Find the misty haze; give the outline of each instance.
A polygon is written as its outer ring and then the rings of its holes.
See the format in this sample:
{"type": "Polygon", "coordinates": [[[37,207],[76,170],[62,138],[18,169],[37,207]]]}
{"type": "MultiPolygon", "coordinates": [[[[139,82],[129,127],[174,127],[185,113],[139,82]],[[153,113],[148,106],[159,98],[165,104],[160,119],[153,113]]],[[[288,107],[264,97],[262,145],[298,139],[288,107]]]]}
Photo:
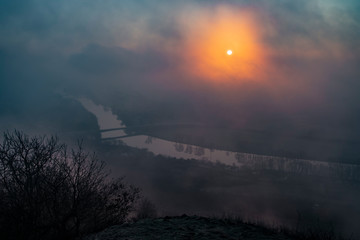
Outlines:
{"type": "Polygon", "coordinates": [[[0,238],[9,239],[86,239],[175,239],[163,224],[172,222],[186,231],[175,229],[180,239],[265,239],[262,231],[270,231],[269,239],[359,239],[360,204],[360,2],[355,0],[253,1],[247,0],[201,1],[129,0],[89,1],[1,0],[0,7],[0,214],[0,238]],[[74,166],[84,167],[94,177],[101,176],[103,186],[88,191],[91,205],[77,208],[61,195],[78,180],[74,166]],[[41,159],[41,144],[45,144],[53,153],[45,156],[52,161],[37,165],[38,181],[55,184],[53,198],[42,198],[43,190],[33,190],[34,172],[28,173],[28,165],[41,159]],[[106,237],[106,228],[118,225],[117,237],[106,237]],[[124,198],[113,204],[113,198],[120,188],[124,198]],[[223,235],[199,228],[212,225],[223,235]],[[99,163],[92,165],[91,154],[81,154],[83,150],[94,154],[99,163]],[[45,140],[54,136],[67,147],[45,140]],[[11,214],[20,220],[16,226],[8,218],[11,214]],[[97,203],[98,193],[109,197],[97,203]],[[61,175],[59,182],[47,178],[61,175]],[[95,206],[94,218],[87,217],[95,206]],[[101,209],[100,204],[114,207],[101,209]],[[255,229],[246,231],[248,224],[255,229]],[[67,187],[58,187],[68,181],[67,187]],[[68,215],[64,209],[71,206],[68,215]],[[20,205],[13,204],[15,197],[20,205]]]}

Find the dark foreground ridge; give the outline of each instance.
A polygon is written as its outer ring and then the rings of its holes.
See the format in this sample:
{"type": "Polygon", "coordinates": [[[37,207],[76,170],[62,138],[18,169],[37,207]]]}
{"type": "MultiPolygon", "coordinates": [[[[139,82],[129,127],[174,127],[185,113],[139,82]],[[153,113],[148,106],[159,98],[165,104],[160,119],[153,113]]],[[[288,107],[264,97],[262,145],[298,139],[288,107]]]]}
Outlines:
{"type": "Polygon", "coordinates": [[[281,240],[288,240],[293,239],[283,233],[278,232],[261,227],[232,220],[209,218],[194,216],[188,216],[184,215],[177,217],[168,217],[153,219],[146,219],[138,221],[134,223],[119,225],[108,228],[101,232],[85,237],[86,240],[124,240],[157,239],[168,240],[203,239],[209,239],[264,240],[270,240],[274,239],[281,240]]]}

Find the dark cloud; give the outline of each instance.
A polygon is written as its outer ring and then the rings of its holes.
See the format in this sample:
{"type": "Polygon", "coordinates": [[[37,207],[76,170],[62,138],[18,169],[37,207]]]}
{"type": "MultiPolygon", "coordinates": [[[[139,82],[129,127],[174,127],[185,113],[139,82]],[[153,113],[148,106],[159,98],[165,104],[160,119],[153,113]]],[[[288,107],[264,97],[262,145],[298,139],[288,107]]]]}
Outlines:
{"type": "Polygon", "coordinates": [[[6,18],[12,17],[16,17],[23,14],[31,8],[33,2],[31,1],[22,0],[14,1],[9,0],[5,0],[3,1],[2,2],[2,7],[0,10],[0,19],[2,20],[6,20],[6,18]]]}

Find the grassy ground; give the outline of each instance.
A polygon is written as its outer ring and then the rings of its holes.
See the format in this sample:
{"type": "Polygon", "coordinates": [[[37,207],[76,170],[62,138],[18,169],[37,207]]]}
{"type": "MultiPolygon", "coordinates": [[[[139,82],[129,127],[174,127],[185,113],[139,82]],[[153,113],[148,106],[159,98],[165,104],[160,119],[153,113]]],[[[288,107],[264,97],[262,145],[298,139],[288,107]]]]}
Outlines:
{"type": "Polygon", "coordinates": [[[203,217],[182,215],[182,216],[140,220],[133,223],[125,224],[111,227],[103,231],[83,238],[87,240],[110,240],[127,239],[135,240],[146,239],[153,240],[158,239],[167,240],[206,239],[261,240],[270,240],[274,239],[281,240],[345,240],[345,238],[337,236],[332,229],[321,229],[311,228],[299,230],[286,230],[274,228],[268,228],[264,227],[259,224],[250,224],[238,219],[226,218],[207,218],[203,217]]]}
{"type": "Polygon", "coordinates": [[[239,224],[238,222],[221,219],[215,219],[193,216],[192,217],[184,215],[179,217],[169,217],[154,219],[149,219],[141,220],[137,222],[120,226],[114,226],[101,232],[88,237],[87,240],[104,240],[131,239],[135,240],[146,239],[161,239],[165,240],[176,239],[180,240],[191,239],[252,239],[266,240],[275,239],[284,240],[291,239],[283,234],[257,226],[243,223],[239,224]]]}

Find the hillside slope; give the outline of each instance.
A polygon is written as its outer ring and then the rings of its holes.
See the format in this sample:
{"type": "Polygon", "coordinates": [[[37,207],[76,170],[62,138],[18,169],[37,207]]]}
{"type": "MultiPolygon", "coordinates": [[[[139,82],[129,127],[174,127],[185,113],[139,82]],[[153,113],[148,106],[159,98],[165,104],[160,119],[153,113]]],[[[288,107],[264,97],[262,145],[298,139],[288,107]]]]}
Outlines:
{"type": "Polygon", "coordinates": [[[85,238],[87,240],[137,240],[144,239],[151,240],[160,239],[165,240],[169,239],[173,240],[198,239],[228,239],[259,240],[269,240],[273,239],[280,240],[288,240],[292,239],[283,234],[268,230],[262,227],[241,223],[235,221],[183,215],[178,217],[168,217],[153,219],[146,219],[133,223],[110,227],[101,232],[92,235],[85,238]]]}

